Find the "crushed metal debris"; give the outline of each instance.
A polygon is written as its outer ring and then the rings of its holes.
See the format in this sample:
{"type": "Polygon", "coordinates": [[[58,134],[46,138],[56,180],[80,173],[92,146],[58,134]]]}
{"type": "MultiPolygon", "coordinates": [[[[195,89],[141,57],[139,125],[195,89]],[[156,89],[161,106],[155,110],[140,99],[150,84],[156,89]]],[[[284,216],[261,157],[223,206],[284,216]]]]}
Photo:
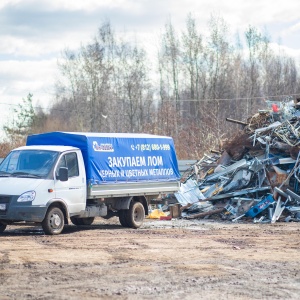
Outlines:
{"type": "Polygon", "coordinates": [[[183,175],[179,193],[174,194],[181,210],[180,217],[189,219],[202,218],[217,218],[234,222],[245,221],[251,221],[255,223],[274,223],[278,221],[293,222],[300,222],[300,99],[295,100],[278,102],[267,101],[267,109],[259,111],[245,122],[228,118],[226,120],[240,125],[244,128],[229,140],[224,143],[221,151],[211,151],[211,154],[206,154],[189,168],[188,172],[183,175]]]}

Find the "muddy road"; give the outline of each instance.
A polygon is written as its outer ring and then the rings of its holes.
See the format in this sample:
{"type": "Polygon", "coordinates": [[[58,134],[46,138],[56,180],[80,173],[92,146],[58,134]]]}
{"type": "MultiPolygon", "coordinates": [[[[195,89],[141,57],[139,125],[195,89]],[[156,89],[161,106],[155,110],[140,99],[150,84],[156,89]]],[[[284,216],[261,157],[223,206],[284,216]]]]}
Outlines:
{"type": "Polygon", "coordinates": [[[39,227],[17,227],[9,226],[0,237],[0,299],[153,299],[159,297],[174,299],[300,299],[300,223],[250,224],[221,223],[210,221],[189,221],[185,220],[159,221],[147,220],[142,228],[137,230],[120,227],[117,217],[107,221],[99,218],[94,225],[85,227],[68,225],[60,236],[45,236],[39,227]]]}

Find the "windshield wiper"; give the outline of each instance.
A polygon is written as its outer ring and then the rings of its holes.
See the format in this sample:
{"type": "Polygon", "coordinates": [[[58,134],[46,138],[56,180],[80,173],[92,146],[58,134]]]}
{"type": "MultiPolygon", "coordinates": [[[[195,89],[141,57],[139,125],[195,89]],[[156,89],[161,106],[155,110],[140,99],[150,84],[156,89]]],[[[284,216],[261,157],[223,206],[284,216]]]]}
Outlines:
{"type": "Polygon", "coordinates": [[[11,175],[9,172],[4,171],[0,171],[0,177],[7,177],[11,175]]]}
{"type": "Polygon", "coordinates": [[[15,172],[10,174],[12,175],[10,176],[17,176],[15,177],[19,176],[26,177],[36,178],[38,178],[42,177],[34,174],[33,174],[25,172],[15,172]]]}

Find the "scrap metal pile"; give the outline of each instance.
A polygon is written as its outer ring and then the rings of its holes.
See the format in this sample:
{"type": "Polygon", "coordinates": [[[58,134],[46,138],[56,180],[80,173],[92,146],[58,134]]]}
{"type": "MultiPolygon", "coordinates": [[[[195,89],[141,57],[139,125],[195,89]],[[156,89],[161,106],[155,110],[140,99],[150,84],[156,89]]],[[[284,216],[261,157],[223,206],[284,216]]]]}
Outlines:
{"type": "Polygon", "coordinates": [[[300,99],[294,101],[268,102],[270,109],[260,111],[245,122],[227,119],[228,121],[240,124],[244,128],[229,141],[224,143],[222,151],[207,155],[195,163],[183,177],[180,190],[175,196],[181,207],[181,216],[185,218],[220,218],[233,221],[244,220],[251,220],[262,223],[273,223],[279,220],[292,221],[300,221],[300,99]]]}

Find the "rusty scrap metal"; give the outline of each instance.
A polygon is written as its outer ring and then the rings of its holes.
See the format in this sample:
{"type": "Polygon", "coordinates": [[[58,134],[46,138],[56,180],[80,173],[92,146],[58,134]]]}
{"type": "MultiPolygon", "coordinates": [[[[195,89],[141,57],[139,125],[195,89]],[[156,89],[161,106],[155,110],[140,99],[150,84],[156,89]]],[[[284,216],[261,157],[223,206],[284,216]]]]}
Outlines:
{"type": "MultiPolygon", "coordinates": [[[[229,118],[225,120],[244,126],[243,130],[238,133],[231,139],[224,142],[222,151],[210,151],[214,154],[209,155],[205,154],[190,170],[182,184],[181,194],[176,195],[182,206],[182,217],[193,218],[201,218],[227,211],[221,216],[235,221],[250,217],[245,211],[246,206],[250,212],[261,201],[272,195],[275,202],[261,209],[255,217],[255,222],[264,223],[273,223],[279,220],[282,214],[291,216],[286,220],[292,221],[300,218],[300,109],[299,100],[294,102],[289,99],[281,102],[276,102],[276,111],[268,110],[260,111],[251,117],[245,122],[229,118]],[[192,200],[190,192],[191,186],[189,180],[193,179],[193,195],[198,195],[192,200]],[[241,203],[247,198],[247,205],[241,203]]],[[[272,101],[267,101],[268,106],[272,107],[272,101]]]]}
{"type": "Polygon", "coordinates": [[[220,209],[216,209],[201,213],[195,214],[193,214],[186,217],[190,219],[195,218],[200,218],[213,215],[216,214],[222,213],[225,209],[226,208],[218,208],[220,209]]]}
{"type": "Polygon", "coordinates": [[[237,124],[244,125],[245,126],[250,125],[246,122],[245,122],[229,118],[226,118],[226,121],[231,122],[237,124]]]}

